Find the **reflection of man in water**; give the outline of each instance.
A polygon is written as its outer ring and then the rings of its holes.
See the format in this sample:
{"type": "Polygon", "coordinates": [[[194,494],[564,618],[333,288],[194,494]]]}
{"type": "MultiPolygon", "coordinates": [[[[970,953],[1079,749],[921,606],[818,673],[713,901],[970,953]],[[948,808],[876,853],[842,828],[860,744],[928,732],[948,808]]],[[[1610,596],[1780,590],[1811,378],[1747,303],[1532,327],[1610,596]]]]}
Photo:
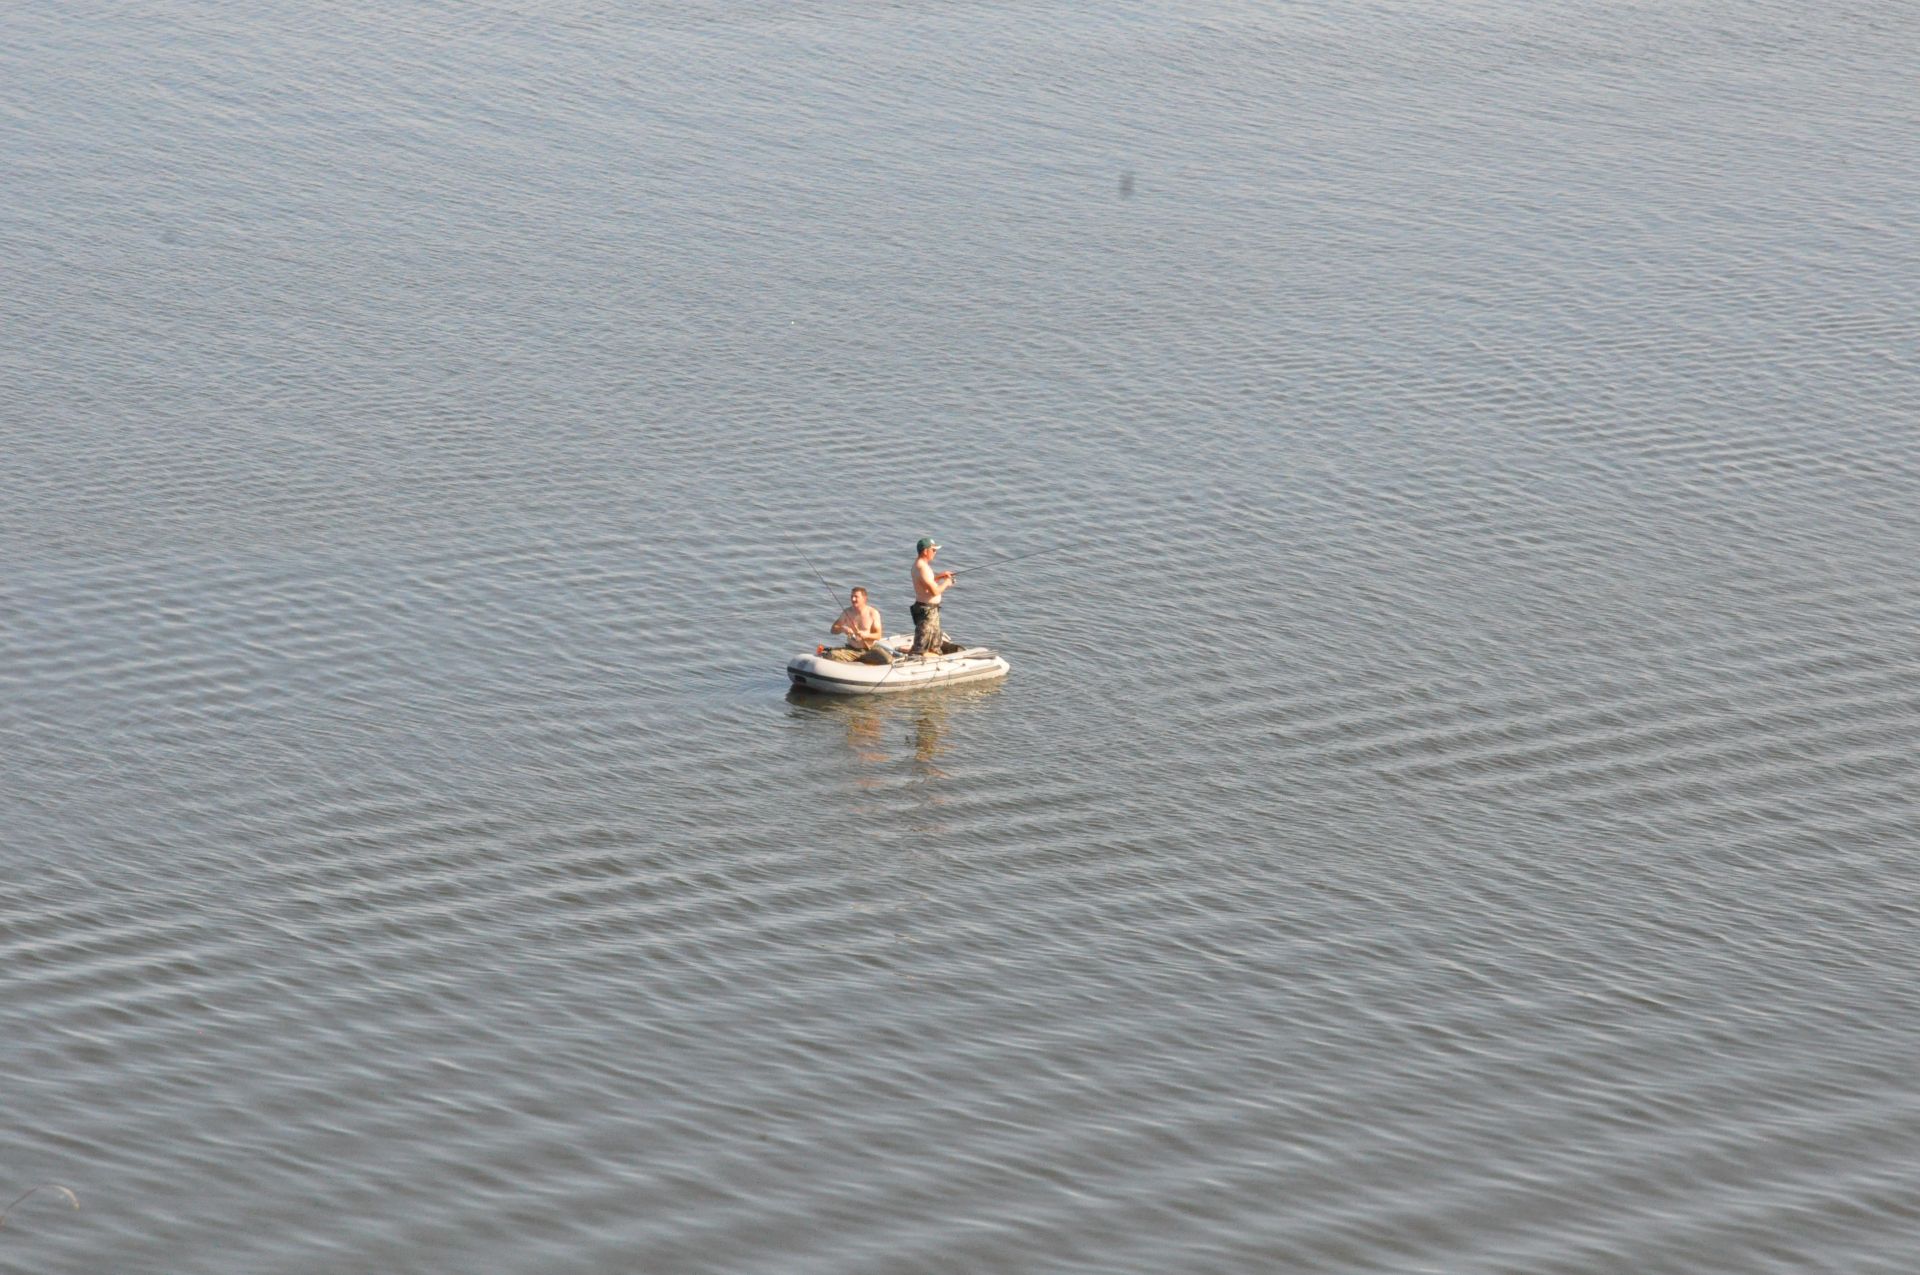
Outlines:
{"type": "Polygon", "coordinates": [[[869,765],[878,765],[887,762],[882,718],[876,712],[859,710],[846,713],[846,730],[848,746],[858,760],[869,765]]]}
{"type": "Polygon", "coordinates": [[[855,586],[850,593],[850,604],[831,626],[831,632],[846,635],[848,650],[859,654],[854,657],[868,663],[887,664],[892,662],[892,653],[879,643],[884,631],[881,616],[877,609],[869,604],[867,589],[855,586]]]}
{"type": "Polygon", "coordinates": [[[944,750],[942,735],[945,722],[945,707],[940,705],[924,705],[916,712],[913,724],[913,739],[915,760],[938,776],[942,773],[930,765],[944,750]]]}

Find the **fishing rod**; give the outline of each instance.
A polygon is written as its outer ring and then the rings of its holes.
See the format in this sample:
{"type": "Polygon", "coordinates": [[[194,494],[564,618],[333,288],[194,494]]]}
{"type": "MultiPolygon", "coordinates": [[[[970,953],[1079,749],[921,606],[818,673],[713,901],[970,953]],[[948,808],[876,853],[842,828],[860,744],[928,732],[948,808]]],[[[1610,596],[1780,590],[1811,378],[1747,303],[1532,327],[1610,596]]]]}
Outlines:
{"type": "MultiPolygon", "coordinates": [[[[790,536],[786,536],[787,542],[799,554],[816,577],[828,591],[836,605],[841,605],[840,597],[797,542],[790,536]]],[[[876,687],[876,692],[890,677],[894,667],[900,660],[889,660],[890,667],[876,687]]],[[[881,640],[884,641],[884,633],[881,640]]]]}
{"type": "Polygon", "coordinates": [[[813,563],[810,558],[790,536],[786,536],[788,543],[802,558],[810,570],[829,593],[836,605],[841,605],[839,595],[813,563]]]}
{"type": "Polygon", "coordinates": [[[991,561],[951,572],[954,577],[964,573],[972,573],[1038,556],[1061,553],[1093,543],[1092,539],[1082,541],[991,561]]]}

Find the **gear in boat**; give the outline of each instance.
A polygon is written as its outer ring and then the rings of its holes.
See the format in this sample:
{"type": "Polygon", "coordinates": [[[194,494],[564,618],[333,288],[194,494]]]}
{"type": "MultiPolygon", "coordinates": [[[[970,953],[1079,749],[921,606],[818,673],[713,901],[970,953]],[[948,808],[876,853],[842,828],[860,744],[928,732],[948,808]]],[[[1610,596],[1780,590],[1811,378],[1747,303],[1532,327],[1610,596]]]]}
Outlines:
{"type": "Polygon", "coordinates": [[[815,652],[792,657],[786,668],[795,687],[835,694],[868,694],[901,692],[1005,677],[1011,668],[1007,661],[991,649],[945,641],[939,654],[910,655],[913,635],[896,635],[882,639],[873,645],[885,648],[889,659],[870,659],[851,649],[817,648],[815,652]]]}

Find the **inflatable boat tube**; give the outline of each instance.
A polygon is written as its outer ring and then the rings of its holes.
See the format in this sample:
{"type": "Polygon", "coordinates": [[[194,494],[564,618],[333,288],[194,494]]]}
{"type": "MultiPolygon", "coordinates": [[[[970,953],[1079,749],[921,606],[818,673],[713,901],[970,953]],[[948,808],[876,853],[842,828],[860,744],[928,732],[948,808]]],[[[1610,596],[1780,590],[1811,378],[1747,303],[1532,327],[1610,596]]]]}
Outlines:
{"type": "Polygon", "coordinates": [[[949,654],[915,657],[904,654],[912,645],[911,635],[887,637],[882,643],[897,654],[891,665],[832,660],[815,652],[796,656],[787,663],[788,676],[796,688],[831,694],[855,695],[905,692],[1006,677],[1011,668],[1006,660],[987,647],[967,647],[949,654]]]}

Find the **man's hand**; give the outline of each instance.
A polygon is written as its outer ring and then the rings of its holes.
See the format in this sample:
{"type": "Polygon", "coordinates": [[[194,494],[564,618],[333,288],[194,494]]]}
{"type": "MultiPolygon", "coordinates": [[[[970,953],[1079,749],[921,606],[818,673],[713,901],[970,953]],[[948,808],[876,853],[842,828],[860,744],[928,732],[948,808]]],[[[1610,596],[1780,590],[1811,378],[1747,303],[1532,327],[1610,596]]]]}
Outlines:
{"type": "Polygon", "coordinates": [[[947,571],[936,574],[935,580],[951,581],[955,577],[955,572],[951,571],[947,571]]]}

